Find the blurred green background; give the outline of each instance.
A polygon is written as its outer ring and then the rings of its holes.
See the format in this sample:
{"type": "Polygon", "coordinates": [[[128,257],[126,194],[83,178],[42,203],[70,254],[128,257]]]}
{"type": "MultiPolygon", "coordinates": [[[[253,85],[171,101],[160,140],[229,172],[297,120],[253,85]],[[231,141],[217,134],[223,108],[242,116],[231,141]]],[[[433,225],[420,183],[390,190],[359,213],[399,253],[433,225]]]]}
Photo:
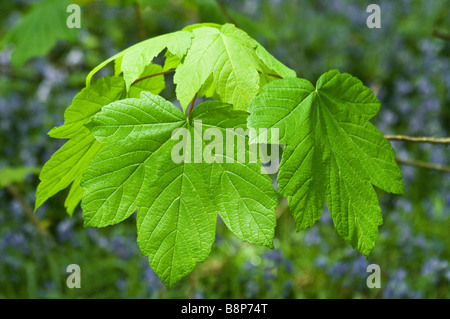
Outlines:
{"type": "MultiPolygon", "coordinates": [[[[201,22],[234,23],[260,42],[278,59],[312,82],[329,69],[335,68],[358,77],[375,92],[382,103],[381,111],[372,121],[385,134],[444,137],[450,135],[450,0],[361,1],[357,0],[233,0],[147,0],[75,1],[81,5],[81,29],[68,29],[65,24],[69,13],[65,9],[70,1],[58,0],[34,1],[2,1],[0,15],[0,298],[450,298],[450,173],[401,164],[406,190],[404,197],[378,192],[384,220],[375,249],[367,260],[339,238],[326,209],[321,220],[309,229],[296,234],[293,218],[286,209],[286,201],[281,199],[277,212],[279,216],[274,250],[239,241],[218,219],[217,237],[210,256],[169,292],[154,274],[137,247],[134,216],[115,226],[100,229],[83,227],[80,207],[71,219],[64,210],[65,191],[52,198],[33,215],[34,197],[40,168],[64,142],[48,138],[47,131],[62,124],[64,111],[76,93],[83,88],[86,74],[101,61],[133,44],[150,37],[178,30],[187,25],[201,22]],[[77,263],[81,268],[81,289],[69,289],[66,285],[66,266],[77,263]],[[381,29],[369,29],[366,25],[368,3],[378,3],[381,8],[381,29]],[[381,267],[381,289],[368,289],[366,266],[373,263],[381,267]]],[[[449,166],[450,146],[391,142],[399,158],[449,166]]],[[[163,97],[174,101],[174,87],[169,76],[163,97]]],[[[111,69],[105,68],[99,75],[108,75],[111,69]]]]}

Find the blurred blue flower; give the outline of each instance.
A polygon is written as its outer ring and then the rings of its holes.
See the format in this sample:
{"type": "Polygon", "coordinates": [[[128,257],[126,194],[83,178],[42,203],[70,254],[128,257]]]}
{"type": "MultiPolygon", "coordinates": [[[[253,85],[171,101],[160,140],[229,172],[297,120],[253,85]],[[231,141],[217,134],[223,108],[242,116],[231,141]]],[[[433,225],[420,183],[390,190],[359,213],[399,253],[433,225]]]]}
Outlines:
{"type": "Polygon", "coordinates": [[[26,256],[29,252],[28,242],[25,237],[24,234],[11,231],[8,231],[3,234],[2,235],[0,239],[0,251],[5,250],[7,249],[5,248],[12,248],[11,252],[13,251],[17,251],[21,253],[22,254],[26,254],[26,256]]]}
{"type": "Polygon", "coordinates": [[[407,271],[402,268],[395,270],[390,276],[388,282],[383,288],[382,284],[382,294],[384,298],[393,299],[405,298],[412,299],[422,298],[423,293],[418,291],[413,290],[406,282],[407,275],[407,271]]]}
{"type": "Polygon", "coordinates": [[[413,91],[413,87],[410,81],[403,78],[401,78],[395,81],[395,88],[396,92],[400,95],[406,95],[412,92],[413,91]]]}
{"type": "Polygon", "coordinates": [[[74,239],[75,239],[75,234],[73,229],[74,221],[75,220],[67,218],[58,223],[57,227],[56,229],[58,238],[61,242],[70,241],[74,239]]]}
{"type": "Polygon", "coordinates": [[[317,227],[313,227],[305,231],[304,243],[306,247],[310,246],[317,245],[321,244],[322,240],[322,239],[319,232],[319,228],[317,227]]]}
{"type": "Polygon", "coordinates": [[[282,251],[278,249],[274,249],[270,251],[266,253],[265,253],[263,257],[273,262],[275,266],[281,264],[284,258],[283,257],[282,251]]]}
{"type": "Polygon", "coordinates": [[[204,293],[199,291],[196,291],[194,294],[194,299],[204,299],[205,297],[204,298],[204,293]]]}
{"type": "Polygon", "coordinates": [[[351,265],[342,261],[337,261],[337,262],[327,269],[327,273],[331,276],[330,277],[334,279],[338,279],[345,275],[348,271],[350,269],[351,265]]]}
{"type": "Polygon", "coordinates": [[[328,258],[326,256],[322,255],[321,255],[315,259],[314,264],[316,267],[321,268],[325,268],[328,263],[328,258]]]}
{"type": "Polygon", "coordinates": [[[126,260],[131,258],[131,257],[137,253],[137,245],[136,245],[134,237],[132,238],[128,238],[124,236],[120,235],[116,235],[111,238],[111,239],[109,243],[109,250],[120,258],[126,260]]]}
{"type": "Polygon", "coordinates": [[[437,257],[433,256],[425,261],[425,262],[422,266],[421,272],[422,276],[429,277],[430,281],[434,284],[437,283],[440,278],[446,278],[446,276],[450,271],[449,262],[446,260],[442,260],[437,257]]]}
{"type": "Polygon", "coordinates": [[[254,298],[257,294],[259,290],[259,285],[255,282],[251,280],[250,280],[246,282],[245,287],[245,292],[244,294],[246,298],[254,298]]]}
{"type": "Polygon", "coordinates": [[[143,258],[141,263],[140,263],[142,270],[143,275],[142,277],[143,281],[145,284],[147,293],[151,296],[157,294],[159,290],[161,290],[165,291],[166,289],[164,285],[148,264],[148,260],[147,258],[143,258]]]}
{"type": "Polygon", "coordinates": [[[126,278],[119,278],[116,280],[116,284],[117,292],[118,292],[120,296],[125,296],[126,294],[127,281],[126,278]]]}

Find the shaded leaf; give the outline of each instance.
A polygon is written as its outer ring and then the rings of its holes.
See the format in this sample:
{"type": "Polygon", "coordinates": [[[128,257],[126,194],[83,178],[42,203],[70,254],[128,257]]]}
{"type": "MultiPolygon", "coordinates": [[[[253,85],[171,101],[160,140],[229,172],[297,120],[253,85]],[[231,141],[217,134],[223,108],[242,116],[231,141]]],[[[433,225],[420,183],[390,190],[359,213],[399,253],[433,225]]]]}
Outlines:
{"type": "MultiPolygon", "coordinates": [[[[251,114],[248,119],[249,127],[258,128],[277,128],[280,132],[280,142],[287,145],[283,154],[278,177],[279,193],[289,198],[289,207],[295,218],[298,230],[312,226],[320,217],[326,201],[335,226],[340,236],[351,243],[353,247],[367,256],[374,246],[378,233],[378,226],[382,224],[382,217],[376,194],[372,184],[389,192],[404,193],[404,188],[400,171],[395,161],[395,154],[389,143],[383,136],[368,120],[378,112],[380,106],[378,100],[369,89],[354,77],[331,70],[320,77],[315,88],[308,80],[293,78],[272,82],[264,87],[264,92],[253,100],[249,110],[251,114]]],[[[257,141],[259,136],[253,136],[253,141],[257,141]]]]}

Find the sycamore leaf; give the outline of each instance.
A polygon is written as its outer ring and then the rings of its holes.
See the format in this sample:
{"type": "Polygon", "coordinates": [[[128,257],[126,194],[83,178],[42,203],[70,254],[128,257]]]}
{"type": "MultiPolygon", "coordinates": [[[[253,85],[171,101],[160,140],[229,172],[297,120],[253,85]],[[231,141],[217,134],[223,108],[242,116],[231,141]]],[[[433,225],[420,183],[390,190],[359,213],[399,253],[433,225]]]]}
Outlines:
{"type": "Polygon", "coordinates": [[[233,104],[238,109],[246,109],[251,99],[259,92],[259,79],[258,70],[263,71],[251,39],[246,33],[230,24],[225,24],[220,30],[212,27],[200,27],[193,29],[194,39],[191,47],[183,62],[177,69],[173,80],[177,85],[176,92],[181,105],[185,108],[206,81],[212,73],[216,89],[222,101],[233,104]]]}
{"type": "Polygon", "coordinates": [[[120,76],[122,73],[121,67],[123,56],[124,55],[120,56],[114,61],[114,76],[120,76]]]}
{"type": "Polygon", "coordinates": [[[196,93],[203,94],[208,97],[217,95],[224,102],[233,104],[236,109],[246,110],[252,98],[259,93],[264,84],[274,80],[276,76],[289,77],[295,77],[296,73],[277,60],[256,41],[250,37],[243,31],[230,24],[226,24],[222,26],[198,24],[193,26],[189,29],[194,33],[192,44],[184,60],[177,69],[173,80],[177,85],[176,90],[177,96],[183,108],[187,106],[196,93]]]}
{"type": "Polygon", "coordinates": [[[68,0],[45,0],[45,1],[35,4],[19,23],[10,30],[2,41],[0,49],[5,45],[14,43],[15,47],[11,56],[11,62],[15,67],[19,67],[29,59],[33,57],[45,55],[54,47],[58,40],[65,40],[72,41],[76,40],[79,29],[75,28],[71,29],[67,27],[66,20],[68,15],[66,11],[71,2],[68,0]]]}
{"type": "Polygon", "coordinates": [[[116,60],[115,69],[115,75],[119,74],[123,71],[123,75],[126,85],[127,92],[133,83],[133,82],[138,79],[145,70],[148,65],[150,65],[153,59],[166,48],[171,54],[175,55],[180,59],[182,59],[191,45],[191,41],[192,33],[187,31],[179,31],[162,35],[140,42],[120,52],[101,63],[88,74],[86,82],[87,86],[89,86],[92,76],[102,68],[112,61],[116,60]]]}
{"type": "Polygon", "coordinates": [[[256,42],[256,53],[257,55],[268,69],[267,73],[272,72],[284,78],[296,77],[296,72],[283,64],[279,61],[272,55],[260,44],[256,42]]]}
{"type": "MultiPolygon", "coordinates": [[[[114,101],[122,99],[125,95],[125,85],[123,77],[102,77],[94,84],[84,89],[74,97],[72,105],[66,109],[64,125],[52,129],[49,133],[52,138],[70,139],[63,147],[56,152],[44,166],[40,175],[41,182],[38,186],[36,194],[36,209],[50,197],[72,184],[71,188],[65,202],[65,206],[69,215],[71,215],[81,199],[83,192],[80,185],[81,177],[92,159],[103,146],[95,140],[85,125],[90,121],[92,116],[100,111],[102,107],[114,101]]],[[[165,86],[163,74],[137,82],[130,88],[129,96],[139,96],[142,91],[148,91],[157,94],[161,92],[165,86]]],[[[162,71],[162,66],[150,64],[141,75],[154,74],[162,71]]]]}
{"type": "Polygon", "coordinates": [[[80,91],[73,99],[72,103],[65,111],[64,116],[65,120],[62,126],[53,128],[49,133],[50,136],[54,138],[66,139],[71,138],[76,136],[90,120],[92,116],[101,110],[102,106],[106,105],[113,101],[118,100],[124,97],[124,83],[122,77],[102,77],[95,84],[80,91]]]}
{"type": "Polygon", "coordinates": [[[167,48],[165,55],[166,59],[162,72],[176,69],[174,80],[176,86],[176,94],[184,110],[195,95],[218,98],[224,102],[233,104],[236,109],[246,110],[250,100],[258,94],[264,84],[272,81],[278,77],[295,77],[296,73],[277,60],[258,43],[243,31],[230,24],[222,25],[207,23],[188,26],[179,31],[155,37],[136,44],[102,62],[89,73],[86,81],[88,86],[94,74],[109,63],[114,61],[114,74],[117,76],[123,73],[127,93],[136,81],[148,74],[147,69],[157,55],[167,48]]]}
{"type": "Polygon", "coordinates": [[[36,195],[35,210],[43,204],[46,200],[67,187],[83,173],[88,166],[90,161],[98,152],[101,148],[101,144],[94,139],[88,129],[84,128],[79,131],[78,135],[68,141],[56,152],[52,156],[49,160],[43,167],[39,176],[40,182],[37,188],[36,195]]]}
{"type": "Polygon", "coordinates": [[[69,216],[72,216],[75,209],[81,201],[83,193],[83,190],[80,184],[81,182],[81,176],[77,176],[79,177],[71,184],[70,190],[66,198],[64,205],[69,216]]]}
{"type": "MultiPolygon", "coordinates": [[[[279,128],[280,143],[286,145],[283,155],[278,177],[279,191],[280,195],[288,197],[290,210],[294,215],[298,230],[312,226],[320,217],[326,201],[335,226],[340,236],[351,243],[354,248],[367,256],[373,248],[378,234],[378,226],[382,224],[382,217],[373,185],[392,193],[403,193],[404,189],[401,173],[395,161],[395,154],[389,143],[383,136],[368,120],[379,111],[379,102],[372,92],[357,79],[346,74],[333,70],[321,75],[315,88],[308,80],[293,78],[275,81],[264,87],[264,92],[253,100],[249,108],[248,126],[255,128],[279,128]]],[[[255,136],[252,141],[257,141],[259,136],[255,136]]]]}
{"type": "Polygon", "coordinates": [[[96,141],[90,132],[84,125],[89,122],[92,116],[100,110],[102,106],[119,99],[125,94],[125,86],[122,78],[118,77],[105,77],[100,79],[93,85],[84,89],[74,97],[72,105],[65,110],[65,121],[64,125],[52,129],[49,133],[50,137],[65,139],[69,139],[58,151],[57,150],[43,167],[39,176],[40,180],[36,193],[35,209],[42,205],[47,199],[64,189],[73,183],[65,204],[68,213],[71,215],[81,198],[79,184],[82,174],[88,166],[91,159],[98,153],[102,146],[98,141],[96,141]]]}
{"type": "Polygon", "coordinates": [[[101,112],[94,116],[88,126],[94,135],[105,147],[92,161],[82,178],[82,186],[85,192],[82,201],[84,225],[102,227],[120,222],[137,210],[137,241],[142,253],[149,256],[150,265],[163,282],[170,287],[194,268],[196,263],[204,260],[208,255],[214,241],[217,213],[221,216],[230,230],[243,240],[272,247],[276,219],[274,208],[277,202],[277,196],[269,176],[261,174],[260,162],[248,163],[239,163],[223,160],[227,153],[220,147],[216,147],[214,152],[206,152],[210,145],[203,136],[211,128],[223,135],[235,128],[246,128],[247,112],[233,110],[232,106],[218,102],[206,102],[195,107],[188,121],[179,109],[161,97],[144,91],[140,99],[126,99],[112,103],[104,107],[101,112]],[[201,154],[210,153],[211,161],[202,160],[201,154]],[[174,160],[174,154],[179,154],[182,149],[183,160],[174,160]],[[171,137],[178,132],[183,140],[171,137]],[[200,160],[196,157],[200,148],[200,160]]]}
{"type": "Polygon", "coordinates": [[[163,71],[168,71],[172,69],[176,69],[181,62],[181,59],[177,56],[168,52],[166,52],[165,56],[165,60],[163,68],[162,72],[163,71]]]}

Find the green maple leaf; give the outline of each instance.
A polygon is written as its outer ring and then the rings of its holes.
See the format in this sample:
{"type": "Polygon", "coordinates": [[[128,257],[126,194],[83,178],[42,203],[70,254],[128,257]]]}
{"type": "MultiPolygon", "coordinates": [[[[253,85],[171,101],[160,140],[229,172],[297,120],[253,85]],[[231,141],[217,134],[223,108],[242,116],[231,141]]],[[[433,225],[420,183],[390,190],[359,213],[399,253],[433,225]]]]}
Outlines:
{"type": "MultiPolygon", "coordinates": [[[[340,237],[351,243],[354,248],[366,255],[370,253],[378,236],[378,226],[382,224],[382,215],[373,185],[392,193],[403,193],[404,189],[401,173],[395,161],[395,154],[388,141],[369,121],[379,110],[380,103],[371,90],[363,85],[357,78],[333,70],[321,75],[315,88],[308,80],[293,78],[276,81],[264,86],[264,92],[253,100],[249,108],[248,126],[255,128],[279,128],[280,143],[286,145],[280,166],[278,178],[280,195],[288,197],[290,210],[294,215],[298,230],[312,226],[321,216],[325,201],[340,237]]],[[[251,137],[253,142],[258,140],[257,135],[251,137]]]]}
{"type": "Polygon", "coordinates": [[[176,69],[174,79],[177,85],[176,94],[184,110],[196,94],[200,96],[213,97],[227,103],[233,104],[236,109],[246,110],[250,100],[260,92],[263,85],[279,77],[295,77],[296,73],[277,60],[256,41],[249,36],[243,31],[230,24],[218,25],[211,22],[186,26],[183,30],[155,37],[136,44],[118,53],[101,63],[88,74],[86,82],[89,86],[93,74],[114,60],[114,74],[117,76],[123,73],[127,91],[129,91],[135,81],[148,75],[148,68],[157,55],[167,48],[165,55],[166,59],[162,72],[167,72],[176,69]]]}
{"type": "Polygon", "coordinates": [[[36,193],[35,211],[40,206],[49,198],[72,184],[71,189],[65,203],[69,215],[72,215],[73,211],[80,200],[82,191],[79,185],[82,173],[85,171],[91,159],[98,153],[102,146],[98,141],[96,141],[90,132],[84,125],[88,123],[93,115],[101,110],[101,107],[123,97],[125,90],[123,79],[119,77],[105,77],[100,79],[93,85],[84,89],[74,97],[72,105],[67,108],[65,112],[65,121],[64,125],[52,129],[49,133],[52,138],[69,139],[59,150],[55,152],[43,167],[39,176],[40,180],[36,193]]]}
{"type": "Polygon", "coordinates": [[[286,76],[295,76],[295,72],[287,68],[274,58],[260,45],[243,31],[230,24],[225,24],[219,28],[217,27],[199,25],[192,29],[194,36],[191,46],[183,62],[177,69],[173,80],[177,85],[176,92],[181,105],[185,108],[205,83],[211,83],[211,75],[216,90],[222,101],[233,104],[235,108],[245,110],[252,98],[256,96],[260,89],[260,73],[265,74],[272,69],[275,74],[286,76]]]}
{"type": "Polygon", "coordinates": [[[66,23],[67,15],[66,10],[71,1],[65,0],[46,0],[33,6],[23,19],[8,32],[0,44],[0,49],[9,44],[14,44],[15,46],[11,56],[12,63],[15,67],[19,67],[29,59],[38,56],[42,56],[49,52],[59,40],[75,41],[78,34],[78,29],[72,29],[68,28],[66,23]]]}
{"type": "MultiPolygon", "coordinates": [[[[40,180],[36,193],[35,210],[41,206],[46,200],[67,187],[81,175],[87,167],[90,161],[101,148],[101,144],[97,142],[85,127],[78,135],[67,142],[57,151],[52,156],[49,160],[43,167],[39,176],[40,180]]],[[[65,205],[73,208],[71,197],[65,205]]],[[[70,216],[74,211],[68,210],[70,216]]]]}
{"type": "Polygon", "coordinates": [[[123,72],[123,75],[126,85],[127,92],[135,80],[142,77],[148,65],[150,65],[153,59],[166,48],[171,54],[177,56],[180,60],[184,57],[191,44],[192,33],[187,31],[177,31],[152,38],[138,43],[118,53],[101,63],[90,72],[87,77],[87,86],[89,85],[93,75],[110,62],[115,61],[115,74],[118,75],[123,72]]]}
{"type": "Polygon", "coordinates": [[[123,98],[124,94],[124,83],[122,78],[118,77],[103,77],[97,81],[94,85],[87,87],[82,90],[74,97],[71,105],[65,110],[64,117],[64,123],[62,126],[53,128],[49,133],[50,136],[54,138],[67,139],[77,136],[80,131],[84,130],[84,126],[89,122],[93,115],[100,111],[102,107],[116,100],[123,98]]]}
{"type": "Polygon", "coordinates": [[[161,97],[144,91],[140,99],[126,99],[112,103],[104,107],[101,112],[94,116],[88,125],[97,140],[105,146],[93,160],[83,176],[81,184],[84,190],[82,205],[85,225],[102,227],[120,222],[137,210],[137,241],[142,253],[149,256],[150,265],[163,282],[170,287],[194,268],[196,263],[202,261],[208,256],[215,237],[217,214],[221,216],[230,230],[243,240],[272,247],[276,219],[274,208],[277,202],[277,196],[269,176],[261,174],[261,163],[242,163],[221,160],[229,154],[218,146],[213,152],[210,144],[201,137],[208,129],[213,128],[225,136],[230,128],[245,128],[248,113],[234,110],[232,106],[219,102],[205,102],[194,108],[189,119],[172,104],[161,97]],[[173,153],[180,141],[171,137],[174,132],[188,132],[191,137],[184,145],[198,146],[214,159],[209,162],[196,160],[196,153],[185,148],[185,161],[173,161],[173,153]],[[195,125],[202,120],[201,128],[195,125]]]}
{"type": "MultiPolygon", "coordinates": [[[[35,209],[42,205],[46,200],[60,191],[71,185],[65,204],[68,214],[71,215],[82,198],[83,191],[80,185],[82,175],[92,159],[100,150],[102,146],[92,135],[85,125],[90,122],[93,115],[100,111],[103,106],[125,97],[126,93],[124,78],[118,76],[101,78],[92,85],[85,88],[78,94],[74,98],[71,106],[66,109],[64,125],[52,129],[49,133],[52,138],[69,139],[50,159],[44,166],[40,174],[41,183],[37,187],[35,209]]],[[[138,97],[143,90],[158,94],[165,88],[164,74],[144,79],[133,84],[128,91],[128,97],[138,97]]],[[[140,76],[144,77],[162,72],[163,68],[159,65],[149,64],[144,69],[140,76]]]]}

